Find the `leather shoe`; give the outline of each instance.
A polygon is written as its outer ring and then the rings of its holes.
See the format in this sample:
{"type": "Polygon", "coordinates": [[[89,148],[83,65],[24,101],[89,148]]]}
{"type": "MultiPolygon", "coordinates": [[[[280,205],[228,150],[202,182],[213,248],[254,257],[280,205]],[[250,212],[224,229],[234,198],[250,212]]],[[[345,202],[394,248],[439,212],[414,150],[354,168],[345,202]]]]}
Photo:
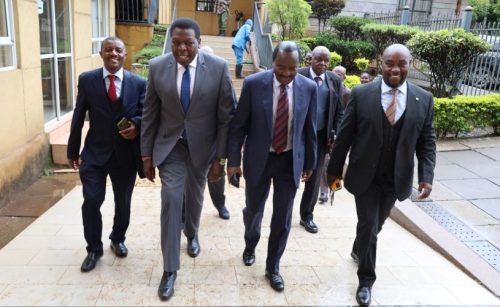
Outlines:
{"type": "Polygon", "coordinates": [[[246,266],[251,266],[255,261],[255,251],[253,250],[247,250],[245,249],[243,253],[243,261],[246,266]]]}
{"type": "Polygon", "coordinates": [[[84,272],[88,272],[94,269],[98,260],[102,257],[102,253],[93,252],[89,252],[85,259],[84,260],[81,266],[81,271],[84,272]]]}
{"type": "Polygon", "coordinates": [[[123,242],[117,242],[117,243],[112,241],[110,245],[111,250],[115,253],[116,256],[121,258],[126,257],[128,253],[128,249],[127,248],[123,242]]]}
{"type": "Polygon", "coordinates": [[[322,204],[327,202],[328,200],[328,194],[323,192],[321,193],[320,194],[319,199],[319,203],[322,204]]]}
{"type": "Polygon", "coordinates": [[[188,238],[187,248],[187,252],[190,257],[194,257],[193,258],[198,256],[200,252],[200,246],[199,244],[197,235],[196,234],[193,238],[189,239],[188,238]]]}
{"type": "Polygon", "coordinates": [[[269,279],[270,280],[270,284],[273,289],[277,291],[283,291],[284,289],[284,281],[279,272],[271,273],[269,273],[266,269],[265,273],[265,277],[269,279]]]}
{"type": "Polygon", "coordinates": [[[356,300],[360,307],[366,307],[370,305],[371,299],[371,287],[365,286],[359,286],[356,292],[356,300]]]}
{"type": "Polygon", "coordinates": [[[174,286],[177,274],[176,272],[164,272],[162,277],[160,283],[158,290],[158,293],[160,300],[165,301],[169,299],[173,296],[174,292],[174,286]]]}
{"type": "Polygon", "coordinates": [[[352,250],[350,255],[354,262],[357,264],[359,263],[359,259],[357,254],[353,251],[352,250]]]}
{"type": "Polygon", "coordinates": [[[219,217],[225,220],[228,220],[230,218],[230,214],[226,207],[224,206],[222,206],[219,210],[218,208],[219,216],[219,217]]]}
{"type": "Polygon", "coordinates": [[[302,220],[301,218],[300,223],[300,225],[304,227],[306,231],[310,232],[311,233],[316,233],[318,232],[318,228],[317,226],[312,219],[302,220]]]}

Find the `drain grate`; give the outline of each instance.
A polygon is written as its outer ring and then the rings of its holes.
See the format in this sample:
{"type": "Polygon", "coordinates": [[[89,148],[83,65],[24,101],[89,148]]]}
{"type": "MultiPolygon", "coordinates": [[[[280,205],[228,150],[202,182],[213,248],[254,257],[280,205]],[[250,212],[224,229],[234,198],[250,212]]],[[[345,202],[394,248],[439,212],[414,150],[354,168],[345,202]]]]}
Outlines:
{"type": "Polygon", "coordinates": [[[500,272],[500,250],[495,246],[486,240],[463,222],[434,202],[414,202],[414,203],[448,231],[469,247],[498,271],[500,272]]]}

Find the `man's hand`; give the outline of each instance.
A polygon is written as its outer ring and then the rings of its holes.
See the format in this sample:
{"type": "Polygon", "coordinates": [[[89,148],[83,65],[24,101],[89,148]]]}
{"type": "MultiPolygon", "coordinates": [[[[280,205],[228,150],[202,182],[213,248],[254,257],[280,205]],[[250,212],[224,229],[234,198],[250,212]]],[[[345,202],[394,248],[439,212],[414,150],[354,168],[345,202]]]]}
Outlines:
{"type": "Polygon", "coordinates": [[[424,182],[420,182],[418,188],[418,193],[419,191],[418,199],[422,199],[427,198],[430,194],[432,190],[432,185],[428,183],[424,182]]]}
{"type": "Polygon", "coordinates": [[[304,182],[308,181],[310,177],[312,174],[312,170],[305,170],[302,172],[301,181],[304,182]]]}
{"type": "Polygon", "coordinates": [[[242,171],[240,167],[238,166],[234,166],[236,167],[227,167],[227,174],[228,178],[230,178],[236,173],[240,174],[240,176],[242,175],[242,171]]]}
{"type": "Polygon", "coordinates": [[[329,175],[328,173],[327,177],[327,181],[328,187],[331,187],[333,183],[335,180],[339,180],[343,178],[340,176],[329,175]]]}
{"type": "Polygon", "coordinates": [[[212,161],[208,174],[208,181],[210,182],[214,182],[218,181],[222,178],[223,170],[224,166],[220,164],[218,160],[217,159],[213,161],[212,161]]]}
{"type": "Polygon", "coordinates": [[[128,123],[129,123],[129,127],[120,131],[119,132],[119,133],[123,138],[128,140],[132,140],[136,138],[138,134],[135,123],[129,120],[128,123]]]}
{"type": "Polygon", "coordinates": [[[68,162],[70,166],[71,167],[75,170],[78,170],[79,166],[80,166],[79,159],[68,159],[68,162]]]}
{"type": "Polygon", "coordinates": [[[155,176],[155,170],[152,164],[152,160],[150,159],[146,159],[144,160],[143,161],[143,171],[146,177],[149,181],[154,182],[155,176]]]}

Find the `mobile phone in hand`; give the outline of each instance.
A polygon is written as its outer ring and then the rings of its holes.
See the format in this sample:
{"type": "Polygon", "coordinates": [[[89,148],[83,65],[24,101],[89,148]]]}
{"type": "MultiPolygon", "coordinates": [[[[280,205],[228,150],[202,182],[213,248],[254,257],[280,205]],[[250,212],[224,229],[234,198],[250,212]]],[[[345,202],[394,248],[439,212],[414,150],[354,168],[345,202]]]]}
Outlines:
{"type": "Polygon", "coordinates": [[[240,180],[240,174],[238,173],[234,173],[229,179],[230,184],[237,188],[239,188],[240,180]]]}
{"type": "Polygon", "coordinates": [[[128,119],[126,117],[122,117],[122,118],[117,124],[117,126],[120,131],[125,129],[129,128],[130,125],[128,119]]]}

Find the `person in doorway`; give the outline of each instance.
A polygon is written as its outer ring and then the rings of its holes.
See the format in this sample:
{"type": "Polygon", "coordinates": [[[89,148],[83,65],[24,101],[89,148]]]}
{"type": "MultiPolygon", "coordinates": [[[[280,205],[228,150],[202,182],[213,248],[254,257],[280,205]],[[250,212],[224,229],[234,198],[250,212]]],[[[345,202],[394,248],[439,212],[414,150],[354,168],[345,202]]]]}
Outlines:
{"type": "Polygon", "coordinates": [[[218,36],[225,36],[227,26],[227,22],[229,14],[229,12],[230,0],[217,0],[215,6],[215,11],[218,17],[218,21],[219,31],[218,36]]]}

